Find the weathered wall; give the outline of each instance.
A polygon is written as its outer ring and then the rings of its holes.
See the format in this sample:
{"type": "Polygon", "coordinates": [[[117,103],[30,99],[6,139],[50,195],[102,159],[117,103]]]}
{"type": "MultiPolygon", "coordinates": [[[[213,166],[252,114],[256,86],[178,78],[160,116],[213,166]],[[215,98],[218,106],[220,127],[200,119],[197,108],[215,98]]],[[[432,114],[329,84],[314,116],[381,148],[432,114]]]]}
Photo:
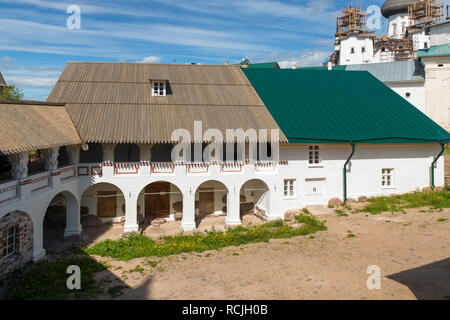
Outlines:
{"type": "Polygon", "coordinates": [[[444,128],[450,131],[450,111],[449,113],[450,105],[450,56],[445,56],[441,57],[424,57],[423,60],[425,64],[426,80],[425,87],[426,97],[427,115],[444,128]]]}
{"type": "Polygon", "coordinates": [[[19,211],[14,211],[0,219],[0,277],[8,273],[21,266],[32,259],[33,253],[33,226],[31,218],[27,213],[19,211]],[[7,257],[3,258],[3,231],[16,225],[16,253],[7,257]]]}

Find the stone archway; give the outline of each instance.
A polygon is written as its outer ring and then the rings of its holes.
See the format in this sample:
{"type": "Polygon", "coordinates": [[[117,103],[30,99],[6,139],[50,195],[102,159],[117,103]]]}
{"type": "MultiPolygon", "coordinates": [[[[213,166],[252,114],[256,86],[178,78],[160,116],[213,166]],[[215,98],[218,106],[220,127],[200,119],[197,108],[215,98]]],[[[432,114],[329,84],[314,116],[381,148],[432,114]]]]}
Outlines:
{"type": "MultiPolygon", "coordinates": [[[[196,190],[195,197],[195,221],[197,228],[204,219],[208,217],[212,218],[226,215],[229,207],[230,203],[229,191],[225,184],[219,181],[215,180],[204,181],[196,190]]],[[[225,221],[222,222],[225,224],[225,221]]]]}
{"type": "Polygon", "coordinates": [[[67,191],[63,191],[54,196],[47,207],[43,221],[43,245],[46,252],[55,252],[64,247],[59,248],[61,241],[70,236],[77,236],[81,233],[80,214],[80,206],[75,196],[71,193],[67,191]]]}
{"type": "Polygon", "coordinates": [[[146,185],[139,194],[138,201],[138,205],[142,205],[142,217],[140,217],[141,223],[144,222],[144,226],[151,224],[154,220],[163,219],[170,221],[182,219],[183,201],[183,195],[180,188],[174,184],[166,181],[156,181],[146,185]]]}

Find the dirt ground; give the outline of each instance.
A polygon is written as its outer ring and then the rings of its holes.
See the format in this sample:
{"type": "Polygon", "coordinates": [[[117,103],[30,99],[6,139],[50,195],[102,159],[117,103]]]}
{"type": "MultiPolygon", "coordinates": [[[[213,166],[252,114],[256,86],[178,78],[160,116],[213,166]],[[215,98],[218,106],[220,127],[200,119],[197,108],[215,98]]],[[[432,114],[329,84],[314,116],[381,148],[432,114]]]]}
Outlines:
{"type": "Polygon", "coordinates": [[[312,207],[311,211],[327,224],[329,230],[315,234],[313,239],[308,236],[289,239],[272,240],[268,243],[252,244],[201,253],[185,254],[163,258],[141,258],[126,262],[117,261],[107,258],[96,258],[109,264],[109,270],[96,274],[106,292],[100,299],[263,299],[450,299],[450,209],[440,212],[422,212],[418,209],[410,210],[405,214],[400,213],[394,214],[390,213],[379,215],[351,214],[347,217],[338,217],[332,208],[312,207]],[[381,272],[381,289],[368,290],[366,283],[370,275],[366,273],[367,267],[377,265],[381,272]],[[118,294],[114,297],[107,293],[107,288],[117,287],[118,294]],[[438,218],[448,218],[443,222],[438,222],[438,218]],[[350,231],[356,237],[348,238],[350,231]]]}

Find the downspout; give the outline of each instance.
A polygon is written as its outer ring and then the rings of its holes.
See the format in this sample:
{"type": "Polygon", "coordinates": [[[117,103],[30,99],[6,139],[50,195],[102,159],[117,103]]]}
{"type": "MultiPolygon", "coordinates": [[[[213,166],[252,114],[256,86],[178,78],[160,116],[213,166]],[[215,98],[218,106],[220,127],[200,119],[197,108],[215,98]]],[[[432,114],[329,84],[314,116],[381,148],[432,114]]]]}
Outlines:
{"type": "Polygon", "coordinates": [[[344,204],[347,200],[347,166],[350,161],[352,158],[355,152],[355,143],[351,142],[352,151],[350,155],[345,163],[343,170],[343,176],[344,200],[344,204]]]}
{"type": "Polygon", "coordinates": [[[435,166],[440,157],[444,154],[445,150],[445,143],[440,142],[441,147],[441,151],[440,152],[437,156],[432,163],[431,168],[431,188],[435,189],[435,166]]]}

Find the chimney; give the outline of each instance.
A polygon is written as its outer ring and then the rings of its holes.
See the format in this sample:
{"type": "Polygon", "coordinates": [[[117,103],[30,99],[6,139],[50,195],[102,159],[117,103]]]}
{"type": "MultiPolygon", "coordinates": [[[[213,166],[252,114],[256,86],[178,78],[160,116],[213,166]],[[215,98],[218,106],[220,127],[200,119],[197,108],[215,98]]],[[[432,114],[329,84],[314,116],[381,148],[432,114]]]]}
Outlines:
{"type": "Polygon", "coordinates": [[[330,71],[332,70],[332,63],[330,60],[327,64],[329,72],[330,71]]]}
{"type": "Polygon", "coordinates": [[[292,62],[292,64],[291,68],[295,70],[297,67],[296,66],[296,62],[292,62]]]}

